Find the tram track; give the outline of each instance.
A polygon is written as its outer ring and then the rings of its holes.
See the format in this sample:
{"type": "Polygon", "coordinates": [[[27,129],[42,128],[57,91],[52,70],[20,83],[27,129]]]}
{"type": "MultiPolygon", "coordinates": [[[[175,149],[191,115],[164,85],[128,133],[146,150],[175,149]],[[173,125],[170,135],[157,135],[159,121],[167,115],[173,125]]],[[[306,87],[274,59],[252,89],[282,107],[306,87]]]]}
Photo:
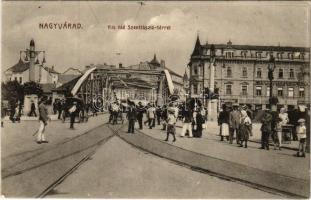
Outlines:
{"type": "Polygon", "coordinates": [[[124,124],[123,124],[119,127],[116,129],[110,125],[108,123],[107,127],[113,132],[113,134],[106,138],[99,141],[94,145],[95,147],[95,149],[86,155],[77,163],[71,168],[65,172],[65,173],[52,183],[44,190],[39,194],[34,197],[37,198],[43,198],[51,191],[61,183],[71,174],[79,168],[79,166],[80,166],[88,160],[96,153],[97,148],[103,145],[107,142],[118,133],[118,131],[124,127],[126,125],[124,124]]]}

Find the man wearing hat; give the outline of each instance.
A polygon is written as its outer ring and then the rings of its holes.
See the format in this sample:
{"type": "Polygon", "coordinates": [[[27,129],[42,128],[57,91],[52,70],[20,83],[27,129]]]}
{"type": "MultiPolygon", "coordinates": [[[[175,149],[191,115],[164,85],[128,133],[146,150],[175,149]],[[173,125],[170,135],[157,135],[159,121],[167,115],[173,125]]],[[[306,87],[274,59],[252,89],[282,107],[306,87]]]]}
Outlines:
{"type": "Polygon", "coordinates": [[[299,141],[299,145],[297,155],[297,157],[305,157],[306,145],[306,139],[307,137],[306,132],[305,119],[301,118],[298,121],[299,125],[296,127],[296,131],[299,141]]]}
{"type": "Polygon", "coordinates": [[[70,129],[74,129],[74,125],[75,119],[77,108],[77,103],[78,102],[74,101],[72,106],[69,110],[70,118],[70,129]]]}
{"type": "Polygon", "coordinates": [[[46,106],[45,106],[47,98],[43,97],[40,102],[39,107],[39,118],[40,126],[37,134],[37,143],[39,144],[44,143],[48,143],[48,142],[45,138],[44,132],[47,125],[47,121],[50,120],[46,106]]]}
{"type": "Polygon", "coordinates": [[[271,135],[272,131],[272,116],[269,109],[266,109],[263,117],[261,121],[262,125],[260,131],[261,129],[262,134],[261,139],[261,148],[259,149],[264,149],[269,150],[269,136],[271,135]]]}
{"type": "Polygon", "coordinates": [[[137,119],[137,115],[136,110],[134,106],[134,103],[133,102],[129,102],[129,106],[130,106],[128,111],[127,114],[127,118],[129,122],[128,129],[128,133],[133,133],[134,135],[134,130],[135,122],[137,119]]]}
{"type": "Polygon", "coordinates": [[[233,106],[233,110],[230,112],[229,117],[229,140],[231,145],[233,143],[234,131],[236,134],[236,143],[238,144],[240,143],[239,134],[240,119],[241,117],[240,111],[238,109],[239,105],[236,103],[234,103],[233,106]]]}
{"type": "Polygon", "coordinates": [[[139,125],[139,129],[142,130],[143,128],[143,122],[142,124],[143,120],[143,113],[145,112],[145,108],[143,106],[141,102],[138,102],[137,113],[137,118],[139,125]]]}

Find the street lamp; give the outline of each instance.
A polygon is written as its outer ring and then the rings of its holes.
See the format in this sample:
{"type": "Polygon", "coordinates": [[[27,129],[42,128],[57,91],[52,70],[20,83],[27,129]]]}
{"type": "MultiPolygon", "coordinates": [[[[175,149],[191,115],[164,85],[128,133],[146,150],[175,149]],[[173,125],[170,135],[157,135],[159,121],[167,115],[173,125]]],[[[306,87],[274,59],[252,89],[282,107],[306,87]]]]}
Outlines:
{"type": "Polygon", "coordinates": [[[273,96],[272,92],[273,90],[272,86],[273,87],[272,83],[273,79],[274,79],[273,74],[274,71],[276,66],[275,63],[275,57],[274,59],[273,55],[270,55],[268,66],[268,78],[270,82],[270,86],[269,99],[270,107],[273,104],[277,104],[277,98],[275,102],[273,96]]]}

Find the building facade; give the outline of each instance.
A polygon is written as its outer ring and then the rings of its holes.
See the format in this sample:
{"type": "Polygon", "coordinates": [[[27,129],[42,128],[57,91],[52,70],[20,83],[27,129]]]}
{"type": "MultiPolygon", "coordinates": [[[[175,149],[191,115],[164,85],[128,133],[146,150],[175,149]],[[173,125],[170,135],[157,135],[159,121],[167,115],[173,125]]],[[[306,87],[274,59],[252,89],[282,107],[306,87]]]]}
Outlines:
{"type": "MultiPolygon", "coordinates": [[[[299,104],[310,105],[310,49],[302,47],[268,46],[235,45],[230,41],[226,44],[215,44],[215,88],[219,88],[220,103],[230,103],[249,104],[254,110],[265,109],[269,103],[269,90],[268,67],[270,54],[275,58],[275,67],[273,75],[274,76],[272,89],[273,96],[277,96],[279,101],[279,107],[286,106],[291,109],[299,104]]],[[[190,95],[193,97],[202,97],[203,89],[203,79],[204,81],[204,87],[208,87],[209,83],[210,69],[209,71],[210,60],[211,44],[206,43],[202,45],[198,37],[193,51],[189,65],[190,77],[190,95]]]]}

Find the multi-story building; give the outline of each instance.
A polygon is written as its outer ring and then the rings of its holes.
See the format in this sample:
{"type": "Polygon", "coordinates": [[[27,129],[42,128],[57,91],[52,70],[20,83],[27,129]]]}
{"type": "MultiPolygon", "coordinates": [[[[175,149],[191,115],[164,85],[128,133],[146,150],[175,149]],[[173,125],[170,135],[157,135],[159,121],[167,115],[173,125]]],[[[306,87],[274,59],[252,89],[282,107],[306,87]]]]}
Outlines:
{"type": "MultiPolygon", "coordinates": [[[[254,109],[264,109],[269,103],[270,90],[269,87],[268,70],[269,58],[271,54],[275,59],[275,69],[273,75],[274,76],[272,90],[273,96],[277,96],[279,101],[279,107],[286,106],[290,109],[299,104],[310,105],[310,49],[303,47],[272,46],[236,45],[230,41],[225,44],[214,44],[216,61],[215,62],[215,88],[219,88],[220,103],[231,103],[248,104],[254,109]]],[[[212,45],[207,43],[202,45],[198,37],[189,63],[190,69],[190,96],[200,98],[202,95],[204,79],[204,88],[209,86],[210,71],[209,67],[210,63],[210,51],[212,45]]]]}

